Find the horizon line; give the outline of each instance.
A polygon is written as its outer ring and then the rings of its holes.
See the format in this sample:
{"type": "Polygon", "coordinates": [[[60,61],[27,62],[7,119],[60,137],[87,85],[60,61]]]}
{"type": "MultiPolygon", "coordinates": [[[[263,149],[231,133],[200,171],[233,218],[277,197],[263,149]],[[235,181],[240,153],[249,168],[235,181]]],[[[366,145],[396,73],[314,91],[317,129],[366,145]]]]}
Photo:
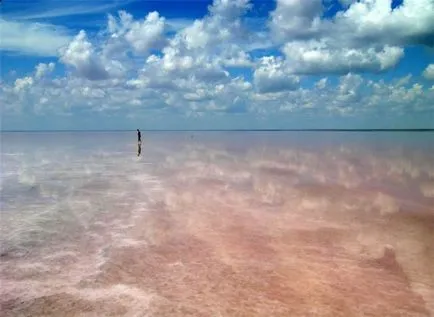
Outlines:
{"type": "MultiPolygon", "coordinates": [[[[324,128],[314,129],[139,129],[140,131],[151,132],[286,132],[354,132],[434,132],[434,128],[405,129],[391,129],[385,128],[363,129],[334,129],[332,128],[328,129],[324,128]]],[[[78,129],[74,130],[70,129],[65,129],[63,130],[1,130],[0,133],[15,133],[38,132],[126,132],[135,131],[138,129],[118,129],[106,130],[108,129],[94,130],[78,129]]]]}

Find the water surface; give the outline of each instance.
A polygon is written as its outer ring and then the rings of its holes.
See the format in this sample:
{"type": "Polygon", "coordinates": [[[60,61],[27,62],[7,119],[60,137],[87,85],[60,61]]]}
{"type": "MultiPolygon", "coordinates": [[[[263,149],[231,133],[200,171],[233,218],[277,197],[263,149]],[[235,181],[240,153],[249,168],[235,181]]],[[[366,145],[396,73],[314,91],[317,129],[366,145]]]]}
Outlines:
{"type": "Polygon", "coordinates": [[[142,132],[142,153],[138,158],[135,132],[1,133],[1,266],[0,294],[1,310],[4,316],[343,316],[434,316],[434,133],[380,132],[142,132]]]}

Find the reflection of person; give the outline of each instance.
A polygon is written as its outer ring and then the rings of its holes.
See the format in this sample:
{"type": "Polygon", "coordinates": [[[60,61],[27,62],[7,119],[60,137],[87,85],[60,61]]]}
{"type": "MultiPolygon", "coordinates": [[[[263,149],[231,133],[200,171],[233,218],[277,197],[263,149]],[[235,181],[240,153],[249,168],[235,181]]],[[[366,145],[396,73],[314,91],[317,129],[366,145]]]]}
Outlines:
{"type": "Polygon", "coordinates": [[[139,141],[138,145],[138,149],[137,156],[140,156],[141,152],[141,144],[139,141]]]}

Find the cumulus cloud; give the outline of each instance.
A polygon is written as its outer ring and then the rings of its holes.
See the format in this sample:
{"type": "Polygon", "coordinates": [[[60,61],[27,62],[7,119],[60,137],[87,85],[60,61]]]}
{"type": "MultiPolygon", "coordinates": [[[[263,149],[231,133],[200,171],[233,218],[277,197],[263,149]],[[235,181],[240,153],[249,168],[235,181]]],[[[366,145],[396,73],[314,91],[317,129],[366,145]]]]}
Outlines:
{"type": "Polygon", "coordinates": [[[209,8],[209,15],[201,20],[196,20],[194,24],[189,28],[186,29],[183,35],[184,40],[188,48],[200,47],[204,47],[208,45],[216,45],[216,41],[221,42],[225,41],[235,43],[239,43],[242,39],[243,35],[248,35],[247,31],[243,26],[241,22],[241,18],[251,7],[250,0],[214,0],[213,4],[209,8]]]}
{"type": "Polygon", "coordinates": [[[153,48],[158,48],[158,42],[161,41],[164,29],[164,18],[159,17],[158,12],[152,12],[147,15],[145,19],[142,23],[138,22],[133,23],[129,30],[125,36],[126,38],[137,52],[146,52],[153,48]]]}
{"type": "Polygon", "coordinates": [[[152,50],[161,50],[162,56],[150,55],[142,69],[139,78],[129,80],[136,86],[145,84],[149,87],[157,81],[162,82],[161,78],[165,76],[193,77],[198,80],[218,82],[227,78],[229,74],[224,67],[253,67],[253,62],[248,53],[239,46],[239,41],[247,33],[241,22],[241,17],[251,6],[248,0],[227,1],[223,0],[216,0],[209,8],[209,14],[202,19],[194,21],[193,24],[178,31],[173,38],[169,40],[164,36],[166,29],[165,18],[160,16],[157,12],[151,12],[141,21],[136,21],[131,14],[124,11],[120,11],[117,18],[109,14],[106,32],[106,36],[101,45],[102,49],[96,50],[84,31],[80,32],[61,52],[61,61],[75,69],[77,75],[93,80],[104,80],[117,76],[121,76],[130,68],[137,68],[137,65],[132,65],[128,55],[130,48],[136,55],[145,56],[152,50]]]}
{"type": "Polygon", "coordinates": [[[387,70],[397,65],[397,64],[404,55],[404,50],[399,47],[394,47],[386,46],[382,49],[369,48],[365,49],[343,48],[337,48],[329,45],[324,41],[312,41],[306,42],[294,41],[286,44],[283,48],[286,58],[291,65],[292,72],[305,74],[322,73],[341,73],[371,71],[374,72],[387,70]]]}
{"type": "Polygon", "coordinates": [[[219,61],[222,65],[226,67],[230,67],[249,68],[254,66],[254,62],[253,62],[251,57],[248,53],[244,52],[246,51],[238,50],[239,51],[232,53],[229,48],[228,50],[224,51],[221,56],[220,55],[219,61]]]}
{"type": "Polygon", "coordinates": [[[412,80],[404,79],[391,83],[366,80],[361,75],[349,74],[340,77],[337,85],[329,83],[325,77],[310,89],[300,87],[296,79],[281,74],[278,61],[265,62],[263,67],[276,68],[269,77],[259,75],[250,82],[242,77],[231,78],[229,77],[217,84],[194,77],[156,78],[148,76],[127,81],[112,79],[101,81],[93,81],[78,77],[67,77],[55,79],[50,83],[37,80],[36,75],[19,78],[11,85],[0,86],[3,103],[12,111],[19,109],[24,102],[32,108],[57,113],[68,113],[76,108],[82,111],[101,111],[103,106],[106,113],[121,111],[122,115],[137,114],[143,111],[161,111],[181,114],[222,113],[242,113],[249,112],[262,115],[291,111],[297,113],[313,112],[327,114],[352,115],[383,112],[394,113],[414,113],[422,111],[434,111],[433,105],[434,91],[412,80]]]}
{"type": "Polygon", "coordinates": [[[34,81],[32,77],[28,76],[27,77],[21,78],[16,79],[15,83],[14,88],[16,92],[19,92],[23,90],[28,87],[32,86],[34,81]]]}
{"type": "MultiPolygon", "coordinates": [[[[249,54],[240,47],[239,43],[244,31],[241,21],[241,17],[250,7],[249,1],[243,0],[232,1],[216,0],[209,8],[209,14],[202,19],[195,20],[191,25],[181,30],[165,43],[165,47],[161,49],[161,54],[153,54],[148,56],[137,77],[129,80],[127,84],[135,89],[159,89],[163,91],[161,95],[162,103],[175,107],[184,101],[194,108],[202,107],[216,109],[225,108],[225,105],[215,106],[205,105],[205,101],[216,97],[215,88],[231,84],[230,74],[226,67],[252,67],[254,63],[249,54]]],[[[109,28],[113,29],[113,23],[109,23],[109,28]]]]}
{"type": "Polygon", "coordinates": [[[301,37],[318,38],[326,36],[343,41],[352,46],[375,44],[380,43],[384,45],[421,44],[430,46],[434,45],[434,36],[432,31],[434,27],[434,3],[430,0],[405,0],[401,6],[391,10],[391,0],[376,0],[342,1],[349,7],[344,11],[340,11],[331,19],[321,19],[324,9],[321,0],[300,1],[292,0],[277,0],[277,6],[270,16],[270,26],[282,40],[293,40],[301,37]]]}
{"type": "Polygon", "coordinates": [[[391,11],[391,1],[381,1],[363,0],[354,3],[344,12],[335,18],[332,31],[346,30],[345,35],[353,34],[352,40],[370,43],[375,42],[381,42],[385,44],[395,45],[410,44],[421,44],[431,46],[434,44],[434,35],[432,31],[434,28],[434,2],[430,0],[407,0],[400,6],[391,11]]]}
{"type": "Polygon", "coordinates": [[[209,8],[209,14],[202,19],[194,21],[192,25],[178,32],[175,36],[163,50],[163,69],[174,71],[178,69],[189,69],[195,66],[204,65],[216,68],[220,66],[247,66],[251,65],[251,60],[249,54],[243,49],[243,45],[247,44],[250,33],[247,30],[243,25],[241,18],[247,12],[251,6],[249,0],[236,0],[232,1],[222,0],[215,0],[209,8]]]}
{"type": "Polygon", "coordinates": [[[430,80],[434,80],[434,64],[430,64],[430,66],[429,64],[423,72],[423,76],[427,79],[430,80]]]}
{"type": "MultiPolygon", "coordinates": [[[[401,83],[405,80],[405,77],[398,80],[394,83],[387,83],[381,80],[377,81],[367,80],[360,75],[351,73],[339,77],[338,85],[325,85],[319,84],[313,89],[298,89],[294,91],[289,91],[283,95],[274,100],[256,101],[265,107],[269,108],[274,106],[281,111],[302,112],[307,109],[321,112],[324,110],[329,113],[344,115],[353,115],[372,113],[370,114],[386,113],[390,115],[405,115],[410,113],[425,112],[434,112],[434,104],[430,101],[434,96],[434,91],[430,90],[418,83],[409,81],[405,84],[401,83]]],[[[321,82],[326,82],[322,78],[321,82]]]]}
{"type": "Polygon", "coordinates": [[[255,85],[260,93],[280,92],[280,91],[297,89],[299,85],[299,77],[289,74],[282,60],[273,56],[261,58],[260,66],[255,70],[254,75],[254,79],[255,85]]]}
{"type": "Polygon", "coordinates": [[[61,49],[59,60],[66,65],[71,67],[75,70],[75,74],[81,77],[91,80],[105,80],[110,78],[123,77],[125,70],[121,62],[114,59],[108,59],[100,52],[96,51],[92,43],[88,39],[85,31],[81,30],[77,36],[65,47],[61,49]]]}
{"type": "Polygon", "coordinates": [[[95,52],[92,43],[89,42],[85,31],[81,30],[77,36],[70,42],[66,48],[61,51],[60,61],[67,65],[73,66],[79,75],[92,80],[109,79],[109,74],[99,57],[95,52]]]}
{"type": "Polygon", "coordinates": [[[119,11],[118,16],[109,15],[106,29],[99,41],[91,41],[83,29],[66,45],[59,50],[60,54],[59,60],[66,65],[71,67],[75,75],[91,80],[104,80],[115,78],[123,77],[129,69],[138,67],[128,55],[129,51],[141,56],[147,55],[153,49],[161,49],[165,41],[164,35],[165,29],[165,19],[156,12],[151,12],[145,16],[143,20],[136,21],[131,14],[124,11],[119,11]]]}
{"type": "Polygon", "coordinates": [[[271,20],[270,25],[272,32],[279,40],[303,38],[310,37],[320,31],[321,23],[320,16],[323,10],[322,4],[320,0],[310,0],[306,1],[292,0],[277,0],[276,8],[270,15],[271,20]]]}
{"type": "Polygon", "coordinates": [[[404,55],[403,45],[419,44],[429,46],[434,46],[434,3],[430,0],[409,0],[393,10],[391,8],[391,1],[380,0],[342,1],[346,9],[339,12],[331,19],[323,19],[324,8],[321,0],[300,1],[288,0],[278,0],[276,8],[270,15],[269,25],[276,42],[282,44],[287,58],[295,63],[294,71],[302,73],[323,72],[332,72],[341,73],[359,71],[383,71],[394,67],[404,55]]]}
{"type": "Polygon", "coordinates": [[[434,91],[430,90],[418,83],[414,83],[404,86],[399,86],[392,84],[387,84],[383,82],[371,82],[368,83],[371,93],[366,99],[365,103],[367,108],[377,108],[381,106],[385,107],[389,112],[394,113],[405,114],[411,112],[420,112],[418,111],[430,112],[434,112],[434,104],[430,100],[434,98],[434,91]]]}
{"type": "Polygon", "coordinates": [[[51,62],[49,64],[39,63],[36,67],[35,78],[38,79],[42,78],[47,75],[53,71],[55,67],[55,63],[51,62]]]}
{"type": "Polygon", "coordinates": [[[158,12],[151,12],[141,21],[135,21],[132,15],[124,11],[120,11],[118,19],[111,15],[108,18],[108,30],[110,34],[110,38],[107,45],[112,48],[121,45],[121,49],[126,49],[122,45],[123,40],[130,45],[135,53],[147,53],[152,49],[160,49],[164,42],[165,21],[165,17],[160,17],[158,12]]]}
{"type": "Polygon", "coordinates": [[[315,86],[319,89],[324,89],[326,87],[327,83],[327,78],[323,78],[321,79],[315,83],[315,86]]]}

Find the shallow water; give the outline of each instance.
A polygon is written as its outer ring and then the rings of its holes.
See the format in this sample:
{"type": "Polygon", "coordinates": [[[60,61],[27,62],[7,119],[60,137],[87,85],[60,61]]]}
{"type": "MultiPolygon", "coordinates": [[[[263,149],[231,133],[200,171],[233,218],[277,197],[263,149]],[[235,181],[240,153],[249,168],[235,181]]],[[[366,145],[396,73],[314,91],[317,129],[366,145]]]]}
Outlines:
{"type": "Polygon", "coordinates": [[[41,133],[1,133],[1,311],[4,316],[434,316],[434,133],[244,132],[142,132],[142,153],[138,158],[135,132],[81,132],[41,133]]]}

